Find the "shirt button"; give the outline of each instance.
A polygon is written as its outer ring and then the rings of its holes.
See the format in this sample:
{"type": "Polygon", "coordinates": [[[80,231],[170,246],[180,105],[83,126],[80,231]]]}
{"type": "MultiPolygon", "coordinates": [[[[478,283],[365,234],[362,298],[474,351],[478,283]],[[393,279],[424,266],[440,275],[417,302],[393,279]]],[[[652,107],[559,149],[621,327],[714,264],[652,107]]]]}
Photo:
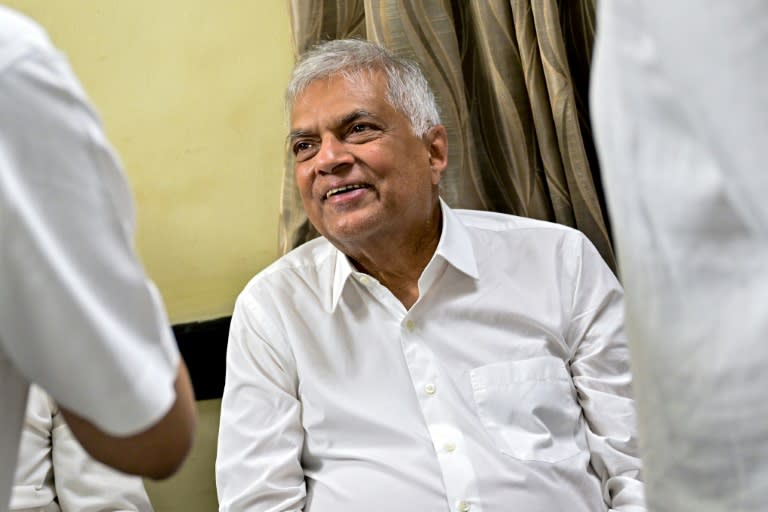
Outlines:
{"type": "Polygon", "coordinates": [[[424,389],[426,393],[430,395],[434,395],[436,392],[436,386],[432,383],[430,383],[425,385],[424,389]]]}
{"type": "Polygon", "coordinates": [[[455,451],[457,447],[455,443],[451,442],[446,442],[443,447],[446,452],[451,452],[455,451]]]}
{"type": "Polygon", "coordinates": [[[469,502],[463,501],[459,501],[457,504],[457,510],[460,512],[467,512],[471,509],[471,505],[469,502]]]}
{"type": "Polygon", "coordinates": [[[359,278],[359,282],[365,286],[366,286],[370,283],[370,279],[366,276],[362,276],[359,278]]]}
{"type": "Polygon", "coordinates": [[[410,332],[414,330],[415,326],[415,321],[408,319],[405,324],[406,329],[410,332]]]}

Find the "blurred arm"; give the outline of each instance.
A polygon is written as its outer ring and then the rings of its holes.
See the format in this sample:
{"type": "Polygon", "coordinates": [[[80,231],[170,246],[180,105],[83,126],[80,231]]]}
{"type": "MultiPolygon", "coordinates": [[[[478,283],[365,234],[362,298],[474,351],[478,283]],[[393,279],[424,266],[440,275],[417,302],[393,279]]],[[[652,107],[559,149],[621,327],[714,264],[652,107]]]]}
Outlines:
{"type": "Polygon", "coordinates": [[[185,364],[181,361],[179,365],[175,386],[176,398],[171,408],[163,418],[148,429],[138,434],[125,437],[108,434],[90,422],[70,411],[62,408],[61,411],[73,433],[80,443],[96,460],[127,473],[145,476],[156,479],[166,478],[176,472],[185,459],[193,444],[196,427],[196,412],[192,387],[185,364]]]}

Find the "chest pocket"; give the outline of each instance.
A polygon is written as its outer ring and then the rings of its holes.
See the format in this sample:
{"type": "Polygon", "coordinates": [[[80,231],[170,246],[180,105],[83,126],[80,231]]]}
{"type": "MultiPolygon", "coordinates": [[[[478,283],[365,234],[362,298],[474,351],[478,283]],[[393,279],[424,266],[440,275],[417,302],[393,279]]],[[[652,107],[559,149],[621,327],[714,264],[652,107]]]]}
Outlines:
{"type": "Polygon", "coordinates": [[[471,370],[470,375],[474,397],[481,421],[501,452],[515,458],[527,461],[557,462],[573,456],[585,449],[586,444],[580,424],[581,409],[576,399],[570,376],[562,360],[554,357],[540,357],[526,360],[496,363],[471,370]]]}

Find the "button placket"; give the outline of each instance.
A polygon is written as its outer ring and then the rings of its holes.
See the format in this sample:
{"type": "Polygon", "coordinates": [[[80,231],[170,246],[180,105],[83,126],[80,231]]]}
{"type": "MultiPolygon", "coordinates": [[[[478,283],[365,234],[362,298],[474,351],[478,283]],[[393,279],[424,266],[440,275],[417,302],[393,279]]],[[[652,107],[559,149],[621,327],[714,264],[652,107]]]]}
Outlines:
{"type": "MultiPolygon", "coordinates": [[[[408,311],[401,317],[400,326],[401,342],[405,358],[414,386],[414,390],[426,422],[445,484],[447,503],[451,511],[459,511],[456,506],[460,501],[469,504],[472,497],[477,496],[476,476],[464,442],[462,433],[446,408],[446,401],[451,399],[451,387],[441,374],[439,361],[425,340],[429,335],[429,328],[420,324],[420,317],[413,318],[413,311],[408,311]]],[[[473,504],[471,512],[483,512],[483,506],[473,504]]]]}

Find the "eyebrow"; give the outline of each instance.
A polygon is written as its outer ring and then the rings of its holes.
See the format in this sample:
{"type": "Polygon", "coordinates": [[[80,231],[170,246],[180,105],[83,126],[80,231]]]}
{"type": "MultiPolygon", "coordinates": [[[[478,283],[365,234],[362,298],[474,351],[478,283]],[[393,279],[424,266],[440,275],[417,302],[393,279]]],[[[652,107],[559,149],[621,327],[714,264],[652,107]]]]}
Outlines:
{"type": "MultiPolygon", "coordinates": [[[[376,118],[377,116],[368,111],[362,110],[355,110],[345,115],[335,122],[335,126],[344,126],[355,121],[363,117],[371,117],[376,118]]],[[[286,139],[286,141],[290,143],[296,139],[314,134],[310,131],[306,130],[295,130],[290,132],[286,139]]]]}

